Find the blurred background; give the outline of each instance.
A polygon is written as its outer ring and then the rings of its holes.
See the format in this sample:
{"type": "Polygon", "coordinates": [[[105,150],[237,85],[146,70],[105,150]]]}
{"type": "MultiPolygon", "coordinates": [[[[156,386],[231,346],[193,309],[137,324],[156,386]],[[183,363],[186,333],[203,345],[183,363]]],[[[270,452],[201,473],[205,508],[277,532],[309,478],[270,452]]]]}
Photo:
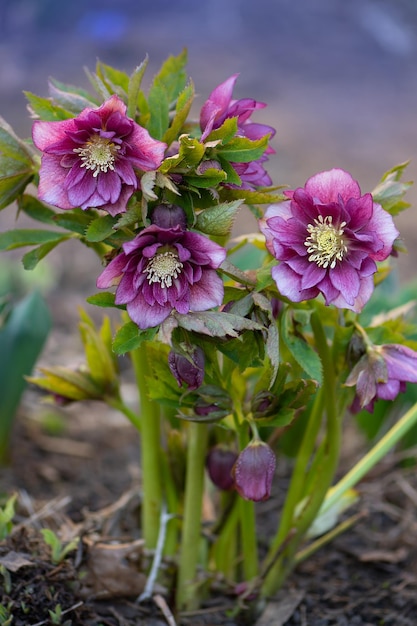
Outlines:
{"type": "MultiPolygon", "coordinates": [[[[27,114],[23,89],[47,97],[47,77],[85,87],[89,85],[82,67],[94,68],[97,59],[130,73],[147,55],[151,58],[144,85],[149,84],[155,71],[169,54],[178,54],[185,46],[189,52],[189,73],[196,85],[198,110],[212,89],[233,73],[241,73],[235,91],[235,98],[251,97],[268,103],[268,108],[259,112],[254,120],[274,126],[277,130],[273,144],[277,154],[271,158],[268,169],[276,184],[287,184],[290,188],[303,185],[307,177],[323,169],[342,167],[359,180],[363,192],[372,190],[384,172],[400,162],[413,158],[406,180],[416,178],[415,159],[417,148],[417,2],[413,0],[304,0],[205,0],[201,2],[182,0],[72,0],[68,2],[53,0],[1,0],[0,5],[0,113],[23,137],[30,134],[31,122],[27,114]]],[[[400,280],[413,279],[417,265],[417,209],[412,208],[395,220],[410,252],[398,262],[400,280]]],[[[416,205],[416,189],[407,196],[416,205]]]]}

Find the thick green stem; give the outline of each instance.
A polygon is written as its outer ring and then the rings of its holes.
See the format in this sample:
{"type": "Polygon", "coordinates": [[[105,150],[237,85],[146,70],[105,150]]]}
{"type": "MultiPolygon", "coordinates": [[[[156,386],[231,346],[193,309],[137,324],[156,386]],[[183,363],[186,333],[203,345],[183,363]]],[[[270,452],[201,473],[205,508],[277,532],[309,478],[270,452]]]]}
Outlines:
{"type": "Polygon", "coordinates": [[[142,506],[142,531],[146,547],[150,549],[155,548],[158,537],[162,496],[162,485],[160,456],[161,452],[160,423],[160,407],[148,397],[146,381],[145,377],[149,372],[149,366],[147,358],[146,341],[140,347],[131,352],[132,361],[140,397],[141,450],[142,480],[143,495],[142,506]]]}
{"type": "Polygon", "coordinates": [[[331,508],[343,495],[349,489],[353,487],[388,453],[390,449],[396,445],[407,432],[411,428],[417,423],[417,402],[403,416],[381,439],[333,488],[331,492],[324,502],[322,511],[325,512],[331,508]]]}
{"type": "MultiPolygon", "coordinates": [[[[314,311],[311,320],[317,349],[323,365],[323,392],[326,411],[326,433],[324,443],[324,453],[319,447],[318,454],[318,463],[314,465],[316,473],[312,489],[310,481],[306,481],[302,478],[307,475],[309,458],[306,453],[309,449],[309,445],[305,437],[303,443],[302,457],[297,464],[295,485],[291,494],[291,506],[288,506],[286,517],[270,549],[263,569],[268,572],[261,590],[263,596],[269,596],[278,590],[295,564],[295,558],[296,552],[305,534],[318,512],[333,478],[339,455],[341,435],[340,431],[341,421],[337,412],[336,391],[336,380],[332,355],[318,313],[314,311]],[[297,511],[293,506],[300,505],[302,510],[297,511]],[[281,548],[286,541],[288,542],[284,549],[281,548]]],[[[313,411],[310,420],[310,427],[316,437],[320,422],[318,409],[322,402],[317,399],[317,413],[313,411]],[[314,425],[311,420],[314,415],[314,425]]],[[[314,442],[310,442],[310,451],[312,451],[314,442]]]]}
{"type": "Polygon", "coordinates": [[[187,468],[181,550],[179,560],[176,600],[177,610],[193,610],[199,607],[199,599],[196,587],[196,576],[199,554],[199,548],[201,533],[201,518],[204,487],[204,472],[208,430],[206,425],[190,422],[189,427],[187,457],[187,468]]]}

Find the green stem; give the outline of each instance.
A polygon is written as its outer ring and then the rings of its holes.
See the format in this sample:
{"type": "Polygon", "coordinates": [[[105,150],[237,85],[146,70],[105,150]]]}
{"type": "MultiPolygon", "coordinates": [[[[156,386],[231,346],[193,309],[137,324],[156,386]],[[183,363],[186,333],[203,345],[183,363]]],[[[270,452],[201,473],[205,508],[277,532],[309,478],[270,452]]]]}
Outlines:
{"type": "Polygon", "coordinates": [[[204,488],[204,463],[206,452],[208,430],[206,425],[190,422],[189,427],[187,457],[187,473],[186,478],[182,541],[178,570],[176,605],[178,610],[193,610],[199,607],[199,599],[196,587],[196,575],[198,562],[201,531],[201,517],[204,488]]]}
{"type": "Polygon", "coordinates": [[[137,430],[139,433],[141,430],[141,423],[140,416],[129,408],[130,407],[126,406],[122,399],[109,398],[104,401],[111,407],[117,410],[127,417],[127,418],[131,423],[137,430]]]}
{"type": "Polygon", "coordinates": [[[397,444],[401,439],[417,422],[417,402],[403,416],[381,439],[342,479],[335,485],[329,495],[325,500],[322,509],[323,513],[329,510],[343,495],[348,490],[356,485],[390,450],[393,446],[397,444]]]}
{"type": "Polygon", "coordinates": [[[162,494],[162,485],[160,455],[161,451],[160,430],[160,410],[158,405],[148,397],[146,378],[149,368],[146,349],[147,343],[145,342],[131,352],[131,356],[140,397],[141,449],[142,479],[143,496],[142,505],[142,531],[146,546],[149,550],[155,548],[158,539],[162,494]]]}
{"type": "MultiPolygon", "coordinates": [[[[268,572],[261,590],[263,596],[269,596],[277,591],[295,565],[296,559],[296,552],[305,534],[318,512],[333,478],[339,456],[341,433],[341,421],[338,414],[336,396],[336,380],[332,355],[318,312],[314,311],[311,317],[311,321],[317,350],[321,359],[323,367],[323,393],[326,412],[326,433],[324,443],[324,455],[320,446],[318,453],[318,464],[314,463],[316,474],[313,487],[310,480],[297,481],[292,497],[295,501],[294,492],[299,496],[295,504],[305,500],[302,510],[295,515],[295,511],[292,507],[291,518],[286,518],[284,530],[280,530],[270,550],[263,569],[268,572]],[[281,553],[281,546],[294,528],[295,532],[284,549],[281,553]],[[305,490],[308,485],[310,493],[305,490]],[[279,552],[279,558],[275,557],[279,552]]],[[[296,472],[299,476],[307,474],[309,458],[303,452],[303,457],[296,472]]],[[[319,414],[318,409],[315,418],[319,423],[319,414]]],[[[315,428],[311,428],[317,436],[317,422],[315,428]]],[[[317,407],[322,402],[317,401],[317,407]]],[[[308,449],[307,442],[304,448],[308,449]]]]}

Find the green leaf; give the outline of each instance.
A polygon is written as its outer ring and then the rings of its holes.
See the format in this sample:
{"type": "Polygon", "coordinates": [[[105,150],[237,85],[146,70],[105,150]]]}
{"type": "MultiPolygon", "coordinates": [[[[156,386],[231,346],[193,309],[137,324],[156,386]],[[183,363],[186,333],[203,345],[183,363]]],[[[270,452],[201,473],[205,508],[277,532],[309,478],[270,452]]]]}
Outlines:
{"type": "Polygon", "coordinates": [[[110,215],[97,217],[97,218],[90,222],[86,230],[85,235],[87,241],[94,242],[98,242],[102,241],[114,233],[114,226],[116,219],[110,215]]]}
{"type": "Polygon", "coordinates": [[[229,200],[240,199],[244,200],[247,205],[255,204],[268,204],[281,202],[289,199],[281,194],[277,194],[261,190],[257,191],[251,190],[223,187],[220,194],[222,200],[229,200]]]}
{"type": "Polygon", "coordinates": [[[33,177],[35,169],[31,155],[23,141],[20,140],[6,121],[0,116],[0,209],[7,206],[17,198],[24,190],[33,177]]]}
{"type": "Polygon", "coordinates": [[[384,174],[380,182],[372,192],[373,200],[379,204],[392,215],[396,215],[411,205],[402,199],[404,195],[412,185],[412,182],[402,183],[401,178],[409,162],[406,162],[396,166],[384,174]]]}
{"type": "Polygon", "coordinates": [[[219,146],[217,149],[218,153],[224,158],[230,161],[238,163],[246,163],[260,158],[263,154],[268,146],[268,135],[257,140],[251,140],[245,137],[236,137],[232,139],[225,145],[219,146]]]}
{"type": "Polygon", "coordinates": [[[51,321],[48,309],[40,293],[34,292],[21,301],[11,312],[0,332],[0,460],[4,462],[7,452],[9,435],[13,419],[26,384],[24,377],[30,374],[43,347],[51,326],[51,321]]]}
{"type": "Polygon", "coordinates": [[[217,155],[221,166],[222,170],[226,172],[227,177],[225,182],[229,184],[238,185],[236,186],[241,186],[242,182],[240,177],[230,162],[223,158],[219,155],[217,155]]]}
{"type": "Polygon", "coordinates": [[[223,236],[229,234],[233,226],[234,221],[242,203],[241,199],[233,202],[220,204],[204,210],[197,216],[196,225],[196,229],[207,234],[215,236],[223,236]]]}
{"type": "Polygon", "coordinates": [[[66,110],[70,112],[74,115],[77,115],[86,108],[96,108],[99,104],[86,90],[62,83],[50,77],[49,82],[49,91],[51,98],[66,110]]]}
{"type": "Polygon", "coordinates": [[[237,134],[238,130],[238,120],[237,116],[232,118],[227,118],[220,127],[212,131],[205,140],[205,143],[210,143],[219,141],[224,145],[231,141],[237,134]]]}
{"type": "Polygon", "coordinates": [[[23,91],[29,103],[29,108],[35,118],[45,121],[60,121],[72,118],[74,117],[73,113],[65,109],[61,106],[55,104],[48,98],[40,97],[28,91],[23,91]]]}
{"type": "Polygon", "coordinates": [[[63,232],[42,230],[36,229],[15,229],[0,233],[0,250],[7,250],[30,245],[37,245],[52,242],[59,242],[63,236],[63,232]]]}
{"type": "Polygon", "coordinates": [[[238,337],[240,332],[244,330],[262,330],[264,327],[256,322],[240,316],[228,313],[206,312],[195,312],[184,315],[175,313],[173,314],[179,326],[187,330],[208,335],[212,337],[238,337]]]}
{"type": "Polygon", "coordinates": [[[152,328],[145,330],[140,330],[138,326],[133,322],[127,322],[116,333],[113,343],[113,349],[116,354],[121,355],[136,348],[141,345],[144,341],[151,340],[155,337],[158,328],[152,328]]]}
{"type": "Polygon", "coordinates": [[[27,253],[22,257],[22,261],[23,265],[26,270],[33,270],[36,266],[40,260],[41,260],[59,244],[64,241],[68,240],[72,235],[63,235],[57,240],[45,243],[39,246],[27,253]]]}
{"type": "Polygon", "coordinates": [[[187,62],[187,52],[185,49],[177,56],[169,56],[164,62],[155,78],[164,88],[168,102],[170,103],[175,101],[184,88],[186,83],[187,77],[186,73],[184,69],[187,62]]]}
{"type": "Polygon", "coordinates": [[[98,61],[96,65],[96,71],[97,75],[111,92],[113,92],[119,95],[128,95],[129,78],[127,74],[117,69],[98,61]]]}
{"type": "Polygon", "coordinates": [[[148,64],[148,57],[146,56],[144,60],[140,65],[136,67],[131,76],[129,80],[127,92],[128,96],[127,115],[132,118],[135,118],[136,112],[138,105],[138,95],[139,97],[141,83],[148,64]]]}
{"type": "Polygon", "coordinates": [[[161,82],[156,77],[148,93],[148,101],[150,112],[150,119],[147,125],[147,130],[154,139],[161,140],[169,126],[169,100],[166,90],[161,82]]]}
{"type": "Polygon", "coordinates": [[[90,375],[84,372],[71,370],[71,369],[59,366],[48,368],[39,368],[40,373],[44,376],[40,377],[27,376],[27,380],[33,384],[53,394],[61,395],[63,397],[75,401],[80,401],[90,399],[101,399],[102,391],[94,382],[90,375]]]}
{"type": "Polygon", "coordinates": [[[103,336],[109,333],[110,320],[105,316],[100,332],[98,332],[91,318],[87,315],[85,311],[81,310],[81,320],[79,328],[89,371],[94,382],[108,394],[118,387],[118,373],[117,364],[113,357],[113,354],[109,351],[110,347],[103,340],[103,336]]]}
{"type": "Polygon", "coordinates": [[[93,218],[91,216],[96,214],[89,211],[88,213],[80,209],[75,209],[73,210],[67,210],[62,213],[56,214],[55,221],[59,226],[76,233],[84,236],[85,232],[93,218]]]}
{"type": "Polygon", "coordinates": [[[178,98],[175,111],[175,116],[163,137],[163,141],[169,146],[179,135],[187,119],[195,94],[193,82],[190,82],[181,93],[178,98]]]}
{"type": "Polygon", "coordinates": [[[56,223],[55,219],[56,215],[55,211],[48,207],[32,195],[24,194],[18,198],[18,205],[19,211],[21,211],[33,219],[46,224],[55,225],[56,223]]]}
{"type": "Polygon", "coordinates": [[[321,384],[322,382],[322,365],[319,357],[313,348],[305,339],[294,333],[293,329],[292,314],[293,312],[291,308],[287,308],[282,317],[281,328],[281,335],[284,342],[296,361],[308,375],[311,378],[321,384]]]}
{"type": "Polygon", "coordinates": [[[199,188],[204,188],[208,189],[210,188],[217,187],[220,183],[225,182],[227,178],[227,174],[222,170],[214,168],[207,168],[204,173],[195,175],[188,176],[184,176],[184,180],[190,185],[199,188]]]}
{"type": "Polygon", "coordinates": [[[113,307],[118,308],[123,310],[126,308],[125,305],[115,305],[115,294],[110,292],[101,292],[96,294],[95,294],[86,298],[86,301],[90,304],[101,307],[113,307]]]}

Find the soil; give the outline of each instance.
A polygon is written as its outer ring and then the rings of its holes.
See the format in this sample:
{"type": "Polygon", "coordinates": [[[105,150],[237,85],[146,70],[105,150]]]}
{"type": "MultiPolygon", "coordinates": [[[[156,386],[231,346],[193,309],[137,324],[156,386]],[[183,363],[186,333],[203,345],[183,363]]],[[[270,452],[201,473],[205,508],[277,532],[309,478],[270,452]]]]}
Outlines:
{"type": "MultiPolygon", "coordinates": [[[[4,494],[18,493],[17,525],[9,538],[0,544],[1,590],[3,607],[13,602],[13,626],[35,626],[58,623],[75,626],[161,626],[165,624],[181,626],[281,626],[415,625],[417,613],[417,477],[414,469],[402,467],[400,453],[387,457],[359,487],[361,501],[348,513],[357,520],[351,529],[298,566],[283,590],[264,607],[263,613],[255,617],[248,611],[233,619],[236,598],[221,587],[200,611],[173,618],[163,590],[156,593],[153,600],[137,604],[136,599],[143,590],[146,579],[142,572],[150,557],[144,553],[138,529],[141,484],[138,462],[138,441],[134,429],[116,414],[93,402],[61,410],[42,407],[38,393],[31,389],[26,395],[13,432],[10,465],[2,470],[2,490],[4,494]],[[45,527],[52,528],[65,542],[81,534],[84,541],[60,563],[55,564],[39,530],[45,527]],[[62,610],[62,622],[53,622],[51,616],[59,604],[62,610]]],[[[289,463],[283,459],[279,462],[272,499],[259,505],[259,533],[268,536],[281,506],[289,475],[289,463]]],[[[359,456],[363,445],[357,434],[348,428],[343,466],[349,467],[359,456]]]]}

